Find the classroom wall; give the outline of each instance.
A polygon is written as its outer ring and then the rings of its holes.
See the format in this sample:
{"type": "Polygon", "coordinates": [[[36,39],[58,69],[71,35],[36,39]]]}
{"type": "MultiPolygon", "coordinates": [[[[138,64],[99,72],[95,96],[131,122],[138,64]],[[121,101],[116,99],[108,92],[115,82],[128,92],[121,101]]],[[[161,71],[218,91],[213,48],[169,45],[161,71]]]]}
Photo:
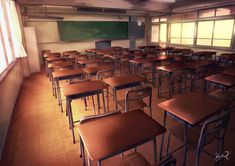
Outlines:
{"type": "MultiPolygon", "coordinates": [[[[59,51],[60,52],[68,50],[74,50],[74,49],[82,52],[86,49],[91,48],[95,48],[95,41],[72,42],[61,42],[59,38],[57,23],[56,21],[50,20],[34,20],[26,19],[26,26],[32,26],[36,28],[36,30],[38,41],[39,50],[48,49],[53,50],[51,51],[55,52],[59,51]]],[[[99,15],[87,15],[77,14],[75,15],[68,14],[64,15],[56,15],[64,17],[63,21],[124,21],[128,22],[128,17],[126,16],[121,16],[99,15]]],[[[130,46],[129,42],[129,38],[125,40],[112,40],[112,46],[119,46],[127,48],[130,46]]],[[[145,45],[145,40],[143,37],[142,39],[138,39],[136,40],[136,44],[137,46],[141,45],[145,45]]]]}
{"type": "Polygon", "coordinates": [[[0,82],[0,91],[1,95],[0,100],[0,159],[3,150],[5,141],[7,134],[8,129],[11,121],[11,117],[14,109],[15,104],[21,85],[23,81],[23,76],[22,65],[20,60],[17,60],[13,67],[12,68],[4,78],[0,82]]]}

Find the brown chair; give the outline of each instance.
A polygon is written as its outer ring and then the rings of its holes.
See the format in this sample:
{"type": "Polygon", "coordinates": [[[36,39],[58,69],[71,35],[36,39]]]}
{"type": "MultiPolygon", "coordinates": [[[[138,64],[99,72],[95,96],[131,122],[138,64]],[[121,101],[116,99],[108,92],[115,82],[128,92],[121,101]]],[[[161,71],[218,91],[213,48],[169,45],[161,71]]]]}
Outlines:
{"type": "Polygon", "coordinates": [[[97,80],[101,80],[105,78],[113,77],[114,75],[114,70],[112,69],[108,69],[106,70],[101,70],[97,72],[96,76],[97,80]]]}
{"type": "Polygon", "coordinates": [[[127,91],[125,95],[125,99],[123,100],[119,100],[118,103],[122,109],[126,112],[128,111],[137,110],[139,109],[144,110],[145,107],[148,107],[150,110],[150,115],[152,118],[152,102],[151,104],[152,96],[152,88],[150,86],[146,86],[144,87],[138,88],[131,90],[127,91]],[[147,98],[148,102],[147,105],[144,101],[145,98],[147,98]]]}

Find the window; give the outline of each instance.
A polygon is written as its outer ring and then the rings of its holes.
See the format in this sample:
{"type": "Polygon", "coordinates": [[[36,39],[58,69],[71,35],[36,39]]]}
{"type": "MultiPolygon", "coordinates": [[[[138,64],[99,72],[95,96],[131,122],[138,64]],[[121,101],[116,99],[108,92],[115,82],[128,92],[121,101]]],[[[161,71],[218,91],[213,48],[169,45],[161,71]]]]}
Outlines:
{"type": "Polygon", "coordinates": [[[172,21],[181,21],[184,20],[182,21],[189,20],[193,20],[197,18],[197,12],[187,12],[187,13],[173,14],[171,18],[172,21]]]}
{"type": "Polygon", "coordinates": [[[160,44],[162,42],[166,42],[167,40],[167,24],[160,24],[160,44]]]}
{"type": "Polygon", "coordinates": [[[4,74],[2,75],[3,71],[8,68],[13,61],[15,60],[16,56],[19,57],[22,55],[25,56],[26,54],[24,49],[22,45],[22,39],[20,25],[19,20],[16,9],[15,2],[11,0],[3,0],[1,1],[0,2],[0,78],[3,78],[4,74]]]}
{"type": "Polygon", "coordinates": [[[151,42],[159,42],[159,25],[154,25],[152,26],[151,35],[151,42]]]}
{"type": "Polygon", "coordinates": [[[208,10],[203,10],[199,11],[199,18],[201,18],[214,17],[215,15],[215,9],[206,9],[208,10]]]}
{"type": "Polygon", "coordinates": [[[180,44],[189,45],[193,45],[194,34],[195,24],[194,22],[190,22],[186,23],[175,23],[171,24],[171,38],[170,42],[173,44],[180,44]]]}
{"type": "Polygon", "coordinates": [[[223,20],[207,21],[203,21],[198,23],[198,28],[197,45],[213,46],[224,47],[230,47],[231,43],[232,36],[233,30],[234,20],[232,19],[228,20],[223,20]]]}
{"type": "Polygon", "coordinates": [[[231,6],[229,7],[217,8],[216,11],[216,16],[220,16],[233,15],[235,14],[235,6],[231,6]]]}

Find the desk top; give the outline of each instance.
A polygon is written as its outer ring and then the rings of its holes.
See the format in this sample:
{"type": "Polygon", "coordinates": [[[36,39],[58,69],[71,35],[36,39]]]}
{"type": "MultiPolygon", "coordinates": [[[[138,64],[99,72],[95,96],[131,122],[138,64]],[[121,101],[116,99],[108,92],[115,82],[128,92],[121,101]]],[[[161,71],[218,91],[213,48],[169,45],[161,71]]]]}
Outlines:
{"type": "Polygon", "coordinates": [[[53,72],[52,73],[53,78],[57,78],[68,77],[72,76],[71,77],[73,76],[80,75],[84,73],[83,69],[79,68],[81,69],[66,70],[57,71],[53,72]]]}
{"type": "Polygon", "coordinates": [[[230,87],[235,85],[235,77],[234,75],[230,75],[221,73],[217,74],[214,74],[205,78],[205,80],[219,84],[226,85],[224,86],[228,86],[230,87]]]}
{"type": "Polygon", "coordinates": [[[91,60],[77,60],[78,63],[82,65],[84,65],[90,63],[100,63],[103,61],[99,59],[93,59],[91,60]]]}
{"type": "Polygon", "coordinates": [[[48,64],[48,68],[59,67],[64,67],[73,66],[74,64],[70,62],[61,62],[59,63],[52,63],[48,64]]]}
{"type": "Polygon", "coordinates": [[[159,70],[170,73],[180,70],[183,70],[188,68],[184,65],[176,63],[174,63],[172,64],[163,66],[159,66],[155,68],[158,70],[159,70]]]}
{"type": "Polygon", "coordinates": [[[114,69],[113,68],[112,66],[98,66],[96,67],[87,67],[83,68],[83,71],[87,74],[95,74],[99,71],[104,70],[114,69]]]}
{"type": "Polygon", "coordinates": [[[144,79],[142,77],[135,75],[121,75],[123,76],[112,77],[104,79],[103,80],[104,82],[112,87],[116,87],[115,88],[120,86],[124,86],[130,84],[139,83],[144,82],[144,79]]]}
{"type": "Polygon", "coordinates": [[[60,57],[57,56],[53,57],[49,57],[45,59],[48,61],[48,62],[60,60],[65,60],[67,58],[63,57],[60,57]]]}
{"type": "Polygon", "coordinates": [[[215,114],[219,111],[226,107],[229,104],[224,100],[222,100],[205,95],[196,93],[188,93],[186,94],[178,95],[178,96],[172,99],[163,102],[158,105],[160,108],[170,113],[191,125],[195,125],[198,124],[206,119],[211,116],[215,114]]]}
{"type": "Polygon", "coordinates": [[[229,68],[223,71],[224,74],[233,75],[235,76],[235,67],[230,67],[232,68],[229,68]]]}
{"type": "Polygon", "coordinates": [[[145,63],[149,63],[153,62],[151,63],[157,62],[161,62],[159,61],[174,59],[174,58],[173,56],[165,55],[159,55],[157,56],[144,58],[136,59],[129,60],[130,63],[140,64],[145,63]]]}
{"type": "Polygon", "coordinates": [[[77,95],[87,94],[98,91],[102,90],[106,88],[106,86],[102,81],[98,80],[93,80],[95,81],[86,81],[78,83],[66,85],[62,86],[64,95],[65,96],[67,97],[77,95]]]}
{"type": "Polygon", "coordinates": [[[140,110],[135,110],[137,111],[132,111],[120,114],[117,114],[89,121],[78,126],[79,133],[84,143],[84,145],[89,155],[92,160],[99,160],[106,157],[110,156],[125,150],[133,146],[141,143],[146,142],[155,137],[165,132],[166,129],[150,117],[140,110]]]}

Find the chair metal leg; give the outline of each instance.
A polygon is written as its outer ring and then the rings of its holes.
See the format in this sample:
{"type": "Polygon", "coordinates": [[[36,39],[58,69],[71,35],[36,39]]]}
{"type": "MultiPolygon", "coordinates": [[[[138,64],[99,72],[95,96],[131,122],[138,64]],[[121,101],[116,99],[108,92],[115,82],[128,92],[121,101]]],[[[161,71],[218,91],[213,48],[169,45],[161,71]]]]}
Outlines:
{"type": "Polygon", "coordinates": [[[98,110],[98,114],[100,114],[100,101],[99,94],[97,94],[97,98],[98,110]]]}
{"type": "Polygon", "coordinates": [[[171,136],[171,132],[168,136],[167,146],[167,150],[166,155],[169,155],[169,149],[171,136]]]}
{"type": "Polygon", "coordinates": [[[187,131],[188,133],[187,128],[187,124],[185,124],[184,138],[184,155],[183,166],[187,165],[186,164],[187,150],[187,131]]]}
{"type": "Polygon", "coordinates": [[[156,139],[154,137],[153,142],[153,147],[154,161],[154,165],[157,165],[157,154],[156,145],[157,147],[156,143],[156,139]]]}
{"type": "Polygon", "coordinates": [[[102,91],[102,98],[103,102],[104,112],[106,112],[106,107],[105,102],[104,91],[102,91]]]}
{"type": "Polygon", "coordinates": [[[94,97],[92,95],[92,105],[94,113],[95,113],[95,106],[94,101],[94,97]]]}

